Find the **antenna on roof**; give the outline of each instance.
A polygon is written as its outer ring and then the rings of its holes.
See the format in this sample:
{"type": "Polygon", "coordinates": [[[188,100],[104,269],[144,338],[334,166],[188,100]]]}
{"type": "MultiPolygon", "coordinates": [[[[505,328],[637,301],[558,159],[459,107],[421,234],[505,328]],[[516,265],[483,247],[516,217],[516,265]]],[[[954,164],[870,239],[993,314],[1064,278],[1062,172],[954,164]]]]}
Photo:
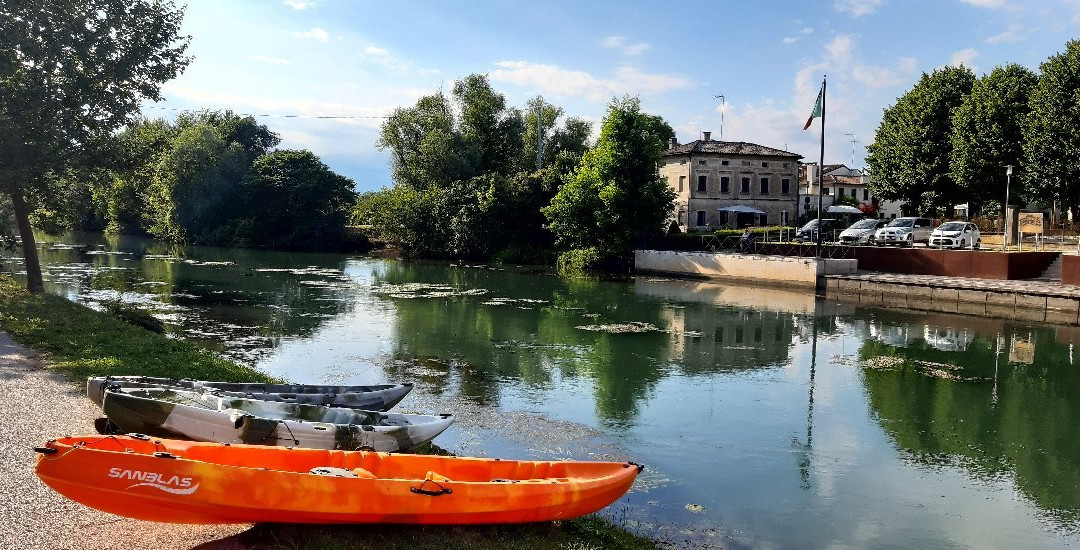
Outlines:
{"type": "Polygon", "coordinates": [[[720,137],[720,141],[724,141],[723,140],[724,112],[726,104],[726,99],[723,94],[713,95],[714,99],[721,99],[721,114],[720,137]]]}
{"type": "Polygon", "coordinates": [[[858,141],[855,133],[845,133],[846,136],[851,136],[852,150],[852,157],[851,164],[850,168],[854,169],[855,145],[858,141]]]}

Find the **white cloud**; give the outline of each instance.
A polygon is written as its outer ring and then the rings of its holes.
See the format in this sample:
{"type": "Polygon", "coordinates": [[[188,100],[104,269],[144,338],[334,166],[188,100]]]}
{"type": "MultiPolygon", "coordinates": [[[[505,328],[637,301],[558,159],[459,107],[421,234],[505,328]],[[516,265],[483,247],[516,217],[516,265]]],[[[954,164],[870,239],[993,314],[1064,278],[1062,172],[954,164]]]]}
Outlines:
{"type": "Polygon", "coordinates": [[[641,54],[650,49],[651,45],[647,43],[641,43],[629,44],[627,38],[620,36],[608,36],[601,40],[600,45],[605,48],[620,50],[622,54],[630,56],[636,56],[641,54]]]}
{"type": "Polygon", "coordinates": [[[281,65],[286,65],[291,64],[289,60],[284,58],[267,56],[257,55],[249,56],[249,59],[253,61],[281,65]]]}
{"type": "Polygon", "coordinates": [[[955,66],[966,66],[970,68],[974,71],[977,71],[977,66],[972,65],[972,61],[979,56],[979,52],[974,48],[969,48],[952,53],[950,57],[950,65],[955,66]]]}
{"type": "Polygon", "coordinates": [[[883,2],[883,0],[835,0],[833,7],[837,11],[843,13],[848,13],[855,17],[859,17],[873,13],[883,2]]]}
{"type": "Polygon", "coordinates": [[[397,74],[407,75],[428,76],[439,74],[439,70],[431,69],[417,68],[412,62],[398,58],[385,49],[377,46],[368,46],[359,53],[361,59],[381,66],[397,74]]]}
{"type": "Polygon", "coordinates": [[[310,38],[326,43],[329,38],[328,32],[323,29],[317,27],[305,32],[294,32],[293,35],[299,38],[310,38]]]}
{"type": "Polygon", "coordinates": [[[1006,0],[959,0],[962,2],[974,6],[984,8],[989,8],[993,9],[1005,7],[1007,4],[1006,0]]]}
{"type": "Polygon", "coordinates": [[[797,31],[801,34],[810,34],[815,30],[811,27],[805,27],[799,31],[797,31]]]}
{"type": "Polygon", "coordinates": [[[845,64],[850,61],[853,55],[854,47],[854,39],[849,35],[839,35],[826,45],[826,51],[831,61],[838,64],[845,64]]]}
{"type": "Polygon", "coordinates": [[[986,38],[985,42],[991,44],[1014,43],[1026,40],[1027,36],[1017,28],[1011,28],[1007,30],[995,35],[986,38]]]}
{"type": "Polygon", "coordinates": [[[799,38],[795,37],[784,37],[781,42],[785,45],[789,45],[799,41],[799,38]]]}
{"type": "Polygon", "coordinates": [[[693,83],[687,78],[679,75],[651,74],[632,67],[621,67],[617,69],[613,79],[600,79],[586,72],[566,69],[556,65],[537,64],[524,61],[501,61],[494,64],[499,68],[491,72],[492,81],[506,82],[521,86],[537,88],[541,91],[560,97],[581,97],[594,102],[605,101],[614,95],[629,94],[647,95],[691,88],[693,83]]]}
{"type": "Polygon", "coordinates": [[[297,0],[284,0],[284,3],[289,6],[296,10],[302,10],[315,7],[316,3],[311,1],[297,0]]]}

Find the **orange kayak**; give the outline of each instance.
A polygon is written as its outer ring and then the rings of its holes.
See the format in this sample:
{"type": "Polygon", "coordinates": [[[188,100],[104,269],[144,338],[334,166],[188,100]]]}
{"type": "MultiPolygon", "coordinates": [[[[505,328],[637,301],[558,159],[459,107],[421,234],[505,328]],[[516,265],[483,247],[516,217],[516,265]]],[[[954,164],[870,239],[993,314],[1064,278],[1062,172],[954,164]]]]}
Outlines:
{"type": "Polygon", "coordinates": [[[56,438],[40,448],[35,473],[50,487],[71,500],[110,513],[137,519],[174,523],[363,523],[474,524],[521,523],[567,519],[595,512],[626,494],[642,467],[628,462],[524,461],[259,446],[153,439],[143,436],[97,436],[56,438]]]}

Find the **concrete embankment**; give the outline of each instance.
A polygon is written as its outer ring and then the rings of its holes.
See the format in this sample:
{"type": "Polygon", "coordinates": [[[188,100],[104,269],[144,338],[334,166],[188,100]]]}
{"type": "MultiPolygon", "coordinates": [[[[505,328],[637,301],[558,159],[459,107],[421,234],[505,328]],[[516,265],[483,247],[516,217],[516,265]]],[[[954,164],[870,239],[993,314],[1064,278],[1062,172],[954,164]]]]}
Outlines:
{"type": "Polygon", "coordinates": [[[852,275],[831,275],[826,277],[825,296],[830,299],[880,306],[1005,318],[1073,325],[1080,325],[1080,287],[1051,282],[1028,280],[995,280],[968,278],[878,273],[852,275]]]}
{"type": "Polygon", "coordinates": [[[33,473],[36,454],[31,450],[51,438],[67,434],[73,435],[94,434],[93,421],[100,413],[96,406],[69,382],[45,369],[34,353],[14,342],[5,333],[0,333],[0,375],[5,389],[4,399],[0,400],[0,415],[3,419],[3,436],[0,440],[0,470],[5,488],[4,503],[0,508],[0,547],[7,549],[97,549],[190,548],[227,537],[248,529],[248,525],[223,526],[179,525],[158,524],[127,519],[100,512],[69,501],[44,485],[33,473]]]}
{"type": "Polygon", "coordinates": [[[648,250],[635,250],[635,269],[640,272],[714,279],[740,280],[777,285],[815,288],[821,284],[823,276],[831,274],[853,274],[856,270],[856,259],[828,259],[750,254],[648,250]]]}

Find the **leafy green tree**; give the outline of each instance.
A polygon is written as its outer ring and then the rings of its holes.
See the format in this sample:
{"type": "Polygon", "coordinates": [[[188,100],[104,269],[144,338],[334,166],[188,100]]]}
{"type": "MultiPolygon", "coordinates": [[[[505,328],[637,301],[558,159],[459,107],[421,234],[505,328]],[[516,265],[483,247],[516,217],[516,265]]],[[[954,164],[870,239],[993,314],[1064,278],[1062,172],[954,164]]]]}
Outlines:
{"type": "Polygon", "coordinates": [[[666,144],[675,133],[662,118],[642,112],[638,98],[614,99],[608,108],[599,139],[594,148],[585,153],[580,163],[543,212],[558,243],[572,249],[596,248],[605,259],[625,261],[629,253],[646,239],[663,231],[664,222],[672,208],[675,194],[659,175],[656,168],[666,144]]]}
{"type": "Polygon", "coordinates": [[[911,211],[923,212],[965,201],[963,196],[952,177],[950,169],[952,145],[950,138],[952,113],[959,108],[972,88],[975,78],[971,70],[965,67],[945,67],[923,75],[915,86],[898,99],[897,104],[885,109],[873,143],[868,146],[867,162],[874,176],[870,184],[873,195],[889,200],[905,201],[911,211]]]}
{"type": "Polygon", "coordinates": [[[419,190],[431,187],[445,188],[453,181],[473,176],[473,168],[466,154],[463,137],[456,131],[452,105],[445,95],[441,92],[423,97],[412,107],[396,109],[382,126],[376,146],[391,153],[392,176],[397,185],[406,185],[419,190]]]}
{"type": "Polygon", "coordinates": [[[1060,200],[1063,210],[1075,209],[1080,203],[1080,39],[1067,42],[1065,51],[1051,57],[1040,66],[1041,77],[1031,93],[1030,103],[1031,111],[1024,125],[1024,160],[1020,175],[1029,198],[1047,201],[1060,200]]]}
{"type": "Polygon", "coordinates": [[[487,75],[473,74],[455,82],[452,92],[460,114],[456,126],[465,149],[464,154],[469,160],[472,175],[492,173],[510,174],[520,169],[518,163],[523,146],[524,120],[521,111],[507,107],[505,96],[492,90],[487,75]]]}
{"type": "Polygon", "coordinates": [[[160,100],[160,85],[180,73],[191,60],[184,55],[189,38],[179,34],[183,11],[167,0],[6,0],[0,4],[0,177],[10,196],[22,241],[29,290],[38,292],[44,289],[26,198],[38,192],[50,173],[62,172],[68,167],[93,163],[100,145],[136,111],[141,99],[160,100]]]}
{"type": "Polygon", "coordinates": [[[238,185],[231,182],[237,182],[246,167],[242,162],[246,154],[238,144],[226,144],[215,128],[200,124],[181,130],[158,164],[149,192],[148,208],[152,221],[148,231],[156,237],[175,242],[200,241],[206,230],[217,225],[226,209],[232,205],[238,185]]]}
{"type": "MultiPolygon", "coordinates": [[[[1039,80],[1035,73],[1017,64],[1007,64],[976,80],[969,94],[953,114],[951,140],[952,146],[951,169],[952,178],[974,211],[979,211],[985,204],[1003,202],[1006,184],[1005,165],[1019,166],[1023,153],[1023,139],[1022,122],[1029,111],[1029,95],[1039,80]]],[[[1011,197],[1019,199],[1022,193],[1012,193],[1011,197]]]]}
{"type": "Polygon", "coordinates": [[[253,244],[281,248],[329,248],[340,242],[350,210],[357,198],[352,180],[331,171],[313,152],[300,150],[276,150],[257,158],[244,178],[239,195],[240,203],[246,206],[248,213],[237,225],[251,232],[240,236],[253,244]]]}

